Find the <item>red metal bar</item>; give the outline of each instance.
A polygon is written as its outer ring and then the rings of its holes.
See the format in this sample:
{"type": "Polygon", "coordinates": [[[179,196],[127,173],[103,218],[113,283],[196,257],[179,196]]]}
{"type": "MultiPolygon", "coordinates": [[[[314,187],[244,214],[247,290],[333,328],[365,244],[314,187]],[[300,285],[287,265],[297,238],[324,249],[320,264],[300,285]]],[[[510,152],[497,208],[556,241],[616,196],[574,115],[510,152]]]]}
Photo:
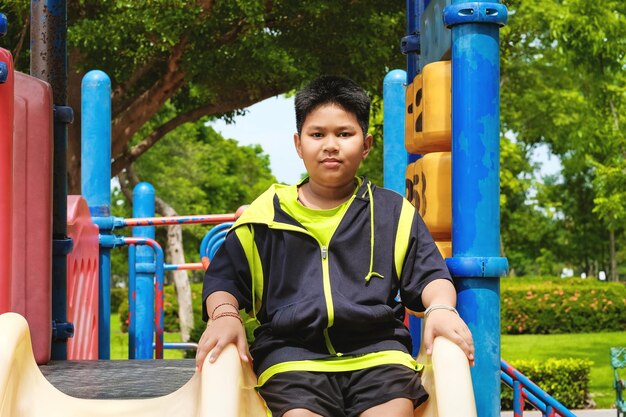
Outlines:
{"type": "Polygon", "coordinates": [[[166,217],[136,218],[124,219],[124,226],[128,226],[132,227],[137,226],[157,226],[183,224],[217,224],[227,222],[231,222],[236,220],[236,214],[216,214],[212,215],[182,216],[166,217]]]}
{"type": "Polygon", "coordinates": [[[0,85],[0,232],[0,313],[11,311],[11,305],[12,247],[13,235],[12,231],[13,179],[13,132],[14,116],[13,112],[14,100],[14,73],[12,56],[9,51],[0,48],[0,61],[6,65],[7,73],[6,81],[0,85]]]}
{"type": "Polygon", "coordinates": [[[203,263],[186,263],[184,264],[166,264],[165,266],[165,270],[167,271],[178,270],[203,270],[204,268],[203,263]]]}

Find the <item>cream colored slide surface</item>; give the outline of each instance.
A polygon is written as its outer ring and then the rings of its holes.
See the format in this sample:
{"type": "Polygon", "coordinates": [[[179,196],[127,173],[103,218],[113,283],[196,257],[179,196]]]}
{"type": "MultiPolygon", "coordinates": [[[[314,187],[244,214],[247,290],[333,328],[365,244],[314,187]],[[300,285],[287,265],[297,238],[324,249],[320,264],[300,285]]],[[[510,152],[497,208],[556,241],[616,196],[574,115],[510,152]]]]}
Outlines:
{"type": "Polygon", "coordinates": [[[474,394],[468,359],[463,351],[454,343],[444,337],[436,337],[434,343],[432,356],[427,356],[423,348],[423,343],[416,362],[423,364],[422,382],[430,398],[415,411],[414,417],[477,417],[474,394]]]}
{"type": "Polygon", "coordinates": [[[202,373],[197,373],[183,386],[171,394],[156,398],[124,400],[94,400],[77,398],[64,394],[47,381],[37,366],[33,356],[31,340],[26,320],[17,313],[0,314],[0,417],[159,417],[264,417],[268,415],[264,402],[254,389],[256,378],[250,366],[242,365],[235,347],[231,346],[226,348],[214,364],[205,362],[202,373]]]}

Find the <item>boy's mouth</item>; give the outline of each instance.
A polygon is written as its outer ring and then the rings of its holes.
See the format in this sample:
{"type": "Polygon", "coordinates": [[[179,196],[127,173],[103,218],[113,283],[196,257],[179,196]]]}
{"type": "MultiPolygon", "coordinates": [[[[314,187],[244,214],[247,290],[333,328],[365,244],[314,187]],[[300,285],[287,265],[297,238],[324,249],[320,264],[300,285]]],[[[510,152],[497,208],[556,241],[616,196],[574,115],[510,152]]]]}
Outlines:
{"type": "Polygon", "coordinates": [[[333,158],[326,158],[321,161],[321,164],[326,167],[331,168],[339,166],[341,162],[340,160],[333,158]]]}

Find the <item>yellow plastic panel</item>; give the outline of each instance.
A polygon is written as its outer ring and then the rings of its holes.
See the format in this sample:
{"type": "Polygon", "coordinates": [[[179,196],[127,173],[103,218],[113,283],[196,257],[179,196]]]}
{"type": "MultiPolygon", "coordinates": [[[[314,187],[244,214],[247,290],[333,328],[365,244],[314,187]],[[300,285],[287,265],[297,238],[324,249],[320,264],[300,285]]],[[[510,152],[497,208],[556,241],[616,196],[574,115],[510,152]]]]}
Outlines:
{"type": "MultiPolygon", "coordinates": [[[[425,66],[421,76],[422,94],[420,107],[414,106],[414,113],[416,130],[410,146],[413,153],[423,154],[431,152],[446,152],[451,150],[451,68],[450,61],[438,61],[425,66]]],[[[416,100],[420,98],[416,95],[416,100]]]]}
{"type": "Polygon", "coordinates": [[[407,110],[410,104],[412,104],[412,116],[409,120],[408,113],[407,116],[405,126],[405,147],[408,152],[416,154],[420,153],[417,144],[421,142],[422,126],[422,97],[423,93],[422,88],[422,75],[418,74],[411,85],[412,87],[411,91],[407,88],[406,96],[407,110]]]}
{"type": "Polygon", "coordinates": [[[444,259],[452,257],[452,242],[450,241],[435,241],[435,243],[441,254],[444,259]]]}
{"type": "Polygon", "coordinates": [[[436,152],[427,154],[417,161],[415,171],[414,178],[418,179],[417,183],[414,183],[414,187],[417,191],[417,200],[414,204],[423,218],[433,237],[437,240],[449,240],[451,236],[452,219],[451,210],[451,152],[436,152]]]}
{"type": "Polygon", "coordinates": [[[405,146],[407,142],[407,138],[411,138],[413,136],[414,122],[414,109],[413,98],[414,84],[412,83],[407,86],[405,92],[405,135],[404,133],[405,141],[405,146]]]}
{"type": "Polygon", "coordinates": [[[419,178],[416,173],[417,161],[407,165],[406,172],[406,191],[405,196],[415,207],[418,200],[418,194],[417,189],[414,184],[419,183],[419,178]]]}

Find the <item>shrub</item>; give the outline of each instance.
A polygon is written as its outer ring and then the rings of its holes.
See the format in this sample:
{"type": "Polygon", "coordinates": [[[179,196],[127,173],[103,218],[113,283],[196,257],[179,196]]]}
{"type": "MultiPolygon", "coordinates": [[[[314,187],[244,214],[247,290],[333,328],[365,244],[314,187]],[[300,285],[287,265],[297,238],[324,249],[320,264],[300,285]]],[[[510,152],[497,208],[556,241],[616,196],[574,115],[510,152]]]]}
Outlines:
{"type": "Polygon", "coordinates": [[[612,331],[626,331],[626,286],[619,283],[607,283],[589,280],[573,279],[554,281],[523,280],[523,286],[516,283],[517,279],[502,279],[501,302],[501,334],[544,334],[612,331]]]}
{"type": "Polygon", "coordinates": [[[120,306],[124,300],[127,300],[128,296],[128,292],[127,288],[112,288],[110,295],[110,306],[111,312],[118,312],[120,306]]]}
{"type": "MultiPolygon", "coordinates": [[[[577,359],[556,359],[552,358],[543,362],[535,360],[523,360],[511,362],[511,365],[531,380],[543,390],[547,392],[568,409],[579,409],[584,408],[588,393],[589,375],[593,361],[577,359]]],[[[501,404],[502,410],[511,410],[513,403],[513,390],[502,382],[501,404]]],[[[525,409],[533,408],[527,403],[525,409]]]]}

